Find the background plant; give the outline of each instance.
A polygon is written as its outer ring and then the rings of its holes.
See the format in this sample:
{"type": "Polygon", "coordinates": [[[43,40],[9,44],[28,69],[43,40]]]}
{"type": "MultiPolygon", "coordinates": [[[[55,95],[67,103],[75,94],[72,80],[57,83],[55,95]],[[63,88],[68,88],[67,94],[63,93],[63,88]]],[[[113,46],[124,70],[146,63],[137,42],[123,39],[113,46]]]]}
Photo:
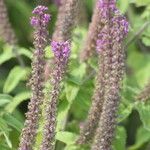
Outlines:
{"type": "MultiPolygon", "coordinates": [[[[150,150],[150,106],[148,98],[146,102],[137,101],[136,97],[149,81],[150,75],[150,36],[149,38],[150,32],[150,4],[149,0],[125,0],[118,0],[118,6],[122,12],[126,14],[130,23],[130,32],[126,40],[127,60],[127,75],[124,81],[124,88],[121,97],[120,109],[118,113],[118,125],[114,142],[113,143],[113,150],[150,150]]],[[[25,64],[24,69],[20,65],[11,45],[6,44],[1,41],[0,46],[0,124],[0,150],[16,150],[19,143],[19,137],[24,121],[24,115],[27,110],[27,103],[30,97],[30,91],[26,84],[30,77],[31,69],[30,64],[33,51],[32,40],[32,28],[29,24],[29,18],[30,18],[32,10],[38,2],[26,0],[5,0],[8,11],[9,20],[15,32],[18,42],[16,49],[21,57],[25,64]]],[[[69,69],[65,78],[65,79],[61,95],[59,100],[57,120],[58,120],[56,137],[57,141],[56,145],[56,149],[75,150],[73,149],[86,150],[90,149],[88,145],[83,145],[83,147],[79,147],[73,142],[78,138],[79,132],[79,126],[82,126],[82,122],[86,119],[90,104],[95,81],[94,79],[97,68],[97,57],[95,56],[89,59],[87,63],[79,63],[79,55],[83,47],[88,28],[87,25],[87,21],[89,24],[92,13],[92,7],[94,4],[92,0],[89,0],[84,2],[86,14],[88,14],[84,25],[78,25],[73,32],[73,37],[72,52],[69,64],[69,69]],[[89,69],[87,74],[87,65],[89,69]]],[[[49,30],[51,36],[54,30],[54,25],[57,15],[57,11],[58,7],[51,1],[47,1],[48,6],[53,18],[49,30]]],[[[49,60],[54,56],[48,48],[44,49],[46,53],[45,57],[49,60]]]]}

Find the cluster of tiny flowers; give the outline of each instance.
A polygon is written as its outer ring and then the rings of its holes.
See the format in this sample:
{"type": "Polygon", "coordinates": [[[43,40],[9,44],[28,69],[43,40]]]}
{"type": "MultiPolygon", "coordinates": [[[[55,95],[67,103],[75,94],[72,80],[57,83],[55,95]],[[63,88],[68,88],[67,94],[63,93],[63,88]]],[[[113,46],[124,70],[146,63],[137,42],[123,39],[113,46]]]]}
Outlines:
{"type": "MultiPolygon", "coordinates": [[[[120,32],[121,30],[121,33],[116,40],[117,41],[119,42],[123,40],[126,36],[129,30],[129,25],[124,16],[123,17],[117,8],[116,8],[115,4],[115,0],[111,1],[110,5],[108,1],[108,3],[104,2],[102,1],[104,0],[100,0],[100,1],[99,5],[101,10],[101,14],[104,20],[109,18],[109,23],[110,21],[113,24],[118,24],[118,31],[116,32],[120,32]],[[109,14],[114,16],[112,17],[108,18],[106,17],[110,15],[107,13],[111,13],[109,14]]],[[[106,26],[104,26],[104,27],[101,31],[98,36],[97,45],[97,51],[100,52],[104,50],[105,50],[106,46],[106,45],[112,41],[109,37],[109,34],[114,32],[114,30],[113,26],[111,27],[113,28],[109,29],[109,32],[106,26]]]]}
{"type": "Polygon", "coordinates": [[[94,55],[97,43],[96,45],[96,43],[98,36],[99,32],[101,31],[103,26],[101,22],[101,16],[99,6],[99,0],[96,0],[96,3],[93,11],[92,22],[90,23],[87,35],[83,49],[80,54],[80,59],[83,63],[83,61],[87,61],[89,59],[94,55]]]}
{"type": "Polygon", "coordinates": [[[55,58],[59,59],[59,60],[64,62],[65,63],[66,63],[69,57],[70,53],[70,43],[68,41],[64,42],[60,42],[52,41],[51,44],[52,50],[54,54],[55,58]]]}
{"type": "Polygon", "coordinates": [[[115,8],[116,0],[110,0],[102,1],[104,0],[99,0],[99,8],[101,11],[102,18],[104,18],[108,16],[109,16],[109,14],[110,10],[114,10],[116,7],[115,8]]]}
{"type": "Polygon", "coordinates": [[[93,145],[92,146],[92,150],[110,150],[112,141],[113,140],[116,123],[117,112],[120,100],[119,94],[120,90],[120,81],[121,81],[123,77],[124,61],[124,52],[122,44],[124,39],[128,32],[128,23],[125,18],[121,14],[117,8],[116,9],[116,4],[115,0],[112,1],[108,0],[99,0],[99,7],[102,18],[102,21],[104,25],[104,27],[100,33],[98,37],[97,44],[97,50],[100,55],[100,56],[104,57],[104,61],[105,69],[104,68],[105,73],[102,73],[108,76],[107,77],[104,85],[105,90],[104,97],[104,101],[101,115],[100,115],[98,128],[97,128],[93,145]]]}
{"type": "Polygon", "coordinates": [[[59,8],[57,20],[54,35],[53,33],[53,38],[51,38],[55,41],[63,41],[63,42],[71,39],[72,32],[73,28],[76,23],[77,17],[77,13],[80,0],[62,0],[61,2],[61,6],[59,8]]]}
{"type": "Polygon", "coordinates": [[[129,31],[129,24],[125,17],[122,15],[121,14],[117,8],[114,10],[114,17],[112,19],[112,23],[117,23],[119,26],[118,31],[120,29],[122,31],[121,33],[122,37],[121,35],[120,40],[124,39],[127,35],[129,31]]]}
{"type": "Polygon", "coordinates": [[[31,24],[34,28],[35,29],[34,34],[34,44],[35,50],[33,55],[32,68],[32,76],[30,80],[31,89],[32,93],[31,99],[28,105],[28,111],[26,114],[26,119],[24,127],[22,131],[20,143],[19,148],[19,150],[31,150],[35,142],[35,137],[36,137],[39,120],[41,111],[40,107],[43,103],[44,95],[43,91],[44,87],[44,67],[45,63],[44,56],[44,50],[46,46],[47,42],[47,38],[48,32],[46,27],[48,26],[48,22],[50,21],[50,15],[45,13],[48,9],[47,7],[43,6],[38,6],[32,12],[35,16],[31,18],[31,24]]]}
{"type": "Polygon", "coordinates": [[[14,31],[12,28],[10,23],[9,20],[7,12],[7,8],[6,8],[4,0],[0,0],[0,35],[2,39],[4,42],[12,45],[16,45],[17,41],[14,31]]]}
{"type": "Polygon", "coordinates": [[[31,20],[31,25],[36,28],[43,26],[43,27],[46,26],[47,26],[47,25],[50,20],[50,15],[45,13],[46,10],[47,12],[48,8],[44,6],[38,6],[38,7],[34,9],[32,13],[36,15],[37,16],[32,17],[31,20]]]}
{"type": "Polygon", "coordinates": [[[43,139],[41,147],[42,150],[53,150],[55,146],[55,135],[56,123],[57,109],[57,105],[61,87],[61,82],[63,79],[67,65],[68,60],[70,53],[70,44],[68,41],[64,42],[59,42],[53,41],[52,43],[51,41],[52,50],[54,54],[54,67],[52,70],[50,78],[51,89],[50,92],[50,100],[46,102],[46,108],[45,117],[46,121],[44,126],[44,130],[43,139]]]}
{"type": "Polygon", "coordinates": [[[54,65],[51,71],[50,78],[49,76],[49,80],[51,87],[51,88],[49,92],[49,100],[46,101],[45,110],[45,118],[44,127],[43,138],[42,142],[41,147],[42,150],[54,150],[55,148],[55,138],[56,128],[57,106],[60,93],[61,89],[61,83],[64,77],[67,67],[69,57],[70,53],[70,48],[71,48],[69,40],[71,39],[72,31],[76,18],[76,13],[78,9],[79,0],[61,0],[61,4],[59,8],[57,21],[56,24],[55,31],[53,34],[51,45],[54,56],[53,63],[54,65]]]}

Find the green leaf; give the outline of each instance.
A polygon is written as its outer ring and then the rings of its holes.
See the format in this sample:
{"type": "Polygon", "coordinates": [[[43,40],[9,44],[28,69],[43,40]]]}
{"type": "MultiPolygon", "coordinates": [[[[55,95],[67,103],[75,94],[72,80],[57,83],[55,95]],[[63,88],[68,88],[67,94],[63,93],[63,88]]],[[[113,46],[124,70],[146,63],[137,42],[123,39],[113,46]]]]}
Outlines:
{"type": "Polygon", "coordinates": [[[45,57],[48,58],[53,58],[54,57],[54,53],[52,51],[50,46],[47,46],[45,49],[45,57]]]}
{"type": "Polygon", "coordinates": [[[129,4],[129,0],[124,0],[126,1],[122,0],[119,0],[118,2],[119,8],[122,13],[125,13],[127,11],[129,4]]]}
{"type": "Polygon", "coordinates": [[[32,59],[32,52],[27,49],[23,48],[19,48],[18,46],[18,53],[21,55],[28,57],[30,59],[32,59]]]}
{"type": "Polygon", "coordinates": [[[65,86],[66,97],[69,103],[73,103],[72,102],[76,97],[78,93],[79,89],[79,87],[77,86],[75,86],[67,84],[65,86]]]}
{"type": "Polygon", "coordinates": [[[23,91],[25,92],[20,93],[14,97],[12,101],[5,107],[5,110],[10,113],[12,113],[16,108],[19,104],[25,100],[29,99],[31,95],[31,92],[27,91],[23,91]]]}
{"type": "Polygon", "coordinates": [[[5,120],[1,118],[0,119],[0,131],[2,135],[4,135],[6,142],[10,149],[11,147],[12,149],[12,145],[11,142],[9,138],[9,133],[10,129],[9,129],[7,124],[5,120]]]}
{"type": "Polygon", "coordinates": [[[29,72],[29,68],[22,68],[19,66],[15,66],[10,72],[5,82],[3,90],[4,93],[9,93],[17,86],[19,82],[25,78],[28,74],[29,72]]]}
{"type": "Polygon", "coordinates": [[[23,127],[23,122],[21,122],[16,118],[13,116],[9,114],[5,114],[3,117],[9,126],[13,127],[14,128],[19,132],[21,132],[21,131],[23,127]]]}
{"type": "Polygon", "coordinates": [[[122,127],[118,126],[117,129],[115,139],[113,143],[113,150],[126,150],[126,139],[127,137],[126,132],[124,127],[122,127]]]}
{"type": "Polygon", "coordinates": [[[18,47],[11,46],[6,44],[6,45],[3,46],[3,51],[0,55],[0,65],[1,65],[6,62],[13,58],[17,57],[16,56],[14,52],[14,49],[16,49],[16,50],[18,54],[18,55],[22,55],[27,57],[31,59],[32,57],[32,52],[27,49],[18,47]]]}
{"type": "Polygon", "coordinates": [[[9,147],[12,148],[12,144],[7,134],[5,133],[7,132],[2,132],[2,133],[4,136],[9,147]]]}
{"type": "Polygon", "coordinates": [[[145,102],[140,102],[135,105],[135,109],[139,112],[140,118],[141,122],[142,121],[144,128],[148,130],[149,132],[150,130],[150,105],[148,104],[143,103],[145,102]]]}
{"type": "Polygon", "coordinates": [[[120,105],[118,116],[118,122],[122,122],[123,121],[131,114],[133,107],[132,103],[131,105],[130,103],[128,106],[122,103],[120,105]]]}
{"type": "Polygon", "coordinates": [[[56,137],[56,139],[68,145],[74,144],[78,136],[75,134],[70,132],[64,131],[59,131],[61,132],[57,132],[56,137]]]}
{"type": "MultiPolygon", "coordinates": [[[[136,50],[132,50],[134,51],[130,51],[128,57],[129,55],[128,59],[128,63],[131,68],[132,66],[133,74],[133,78],[136,79],[137,82],[140,88],[143,88],[148,81],[150,76],[149,74],[150,66],[150,55],[148,55],[150,54],[144,55],[138,51],[136,50]],[[135,59],[136,57],[136,61],[135,59]]],[[[134,46],[133,48],[135,48],[134,46]]]]}
{"type": "Polygon", "coordinates": [[[80,64],[72,63],[72,67],[71,65],[72,69],[71,67],[72,71],[70,72],[69,79],[68,77],[67,81],[73,83],[77,85],[81,85],[82,83],[83,78],[86,72],[86,64],[85,63],[78,65],[80,64]]]}
{"type": "Polygon", "coordinates": [[[136,140],[135,144],[129,147],[128,150],[136,150],[142,147],[145,143],[150,141],[150,132],[145,129],[146,128],[140,127],[137,132],[136,139],[136,140]]]}
{"type": "Polygon", "coordinates": [[[59,102],[58,110],[57,121],[57,125],[56,130],[59,131],[63,130],[66,124],[67,119],[67,115],[70,108],[70,105],[68,101],[67,100],[63,100],[59,102]]]}
{"type": "Polygon", "coordinates": [[[3,48],[3,52],[4,53],[0,54],[0,65],[1,65],[7,61],[14,57],[14,55],[12,51],[13,47],[8,45],[5,45],[3,48]]]}
{"type": "Polygon", "coordinates": [[[150,46],[150,37],[144,36],[143,38],[142,36],[142,41],[146,46],[150,46]]]}
{"type": "Polygon", "coordinates": [[[4,94],[0,94],[0,107],[10,102],[11,100],[12,102],[13,97],[9,96],[11,95],[4,94]]]}
{"type": "Polygon", "coordinates": [[[150,5],[150,1],[148,0],[135,0],[135,4],[138,6],[145,6],[150,5]]]}

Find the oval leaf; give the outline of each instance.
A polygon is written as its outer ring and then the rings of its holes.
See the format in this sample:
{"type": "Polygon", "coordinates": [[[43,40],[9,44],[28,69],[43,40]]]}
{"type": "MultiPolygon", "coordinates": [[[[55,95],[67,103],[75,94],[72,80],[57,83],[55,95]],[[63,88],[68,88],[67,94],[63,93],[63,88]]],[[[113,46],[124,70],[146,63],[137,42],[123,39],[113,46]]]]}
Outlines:
{"type": "Polygon", "coordinates": [[[4,93],[9,93],[17,86],[20,81],[26,77],[29,71],[29,69],[27,68],[22,68],[18,66],[16,67],[14,67],[10,72],[5,82],[3,90],[4,93]]]}

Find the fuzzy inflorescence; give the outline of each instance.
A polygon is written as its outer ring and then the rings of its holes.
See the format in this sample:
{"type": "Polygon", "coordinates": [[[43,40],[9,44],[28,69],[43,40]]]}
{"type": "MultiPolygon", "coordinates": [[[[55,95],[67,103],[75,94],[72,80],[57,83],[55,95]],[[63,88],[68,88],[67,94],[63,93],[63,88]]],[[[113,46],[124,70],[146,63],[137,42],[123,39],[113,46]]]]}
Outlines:
{"type": "Polygon", "coordinates": [[[120,85],[121,82],[123,77],[125,65],[124,64],[125,57],[124,59],[123,41],[128,32],[128,23],[125,18],[121,15],[119,11],[116,7],[116,3],[115,0],[109,1],[111,0],[100,0],[99,3],[99,7],[101,14],[102,19],[101,21],[103,22],[104,26],[103,28],[99,34],[97,42],[97,51],[102,58],[104,59],[103,64],[105,69],[104,70],[104,75],[105,81],[103,89],[104,88],[105,89],[104,94],[104,101],[102,111],[99,119],[99,123],[94,140],[93,147],[92,145],[92,150],[110,150],[111,148],[111,143],[114,135],[116,123],[117,112],[120,99],[120,94],[119,96],[121,86],[120,85]]]}
{"type": "Polygon", "coordinates": [[[45,118],[47,121],[45,122],[44,129],[43,139],[41,147],[41,150],[53,150],[55,147],[55,133],[56,125],[57,107],[58,99],[60,94],[61,86],[61,81],[63,80],[65,72],[66,72],[68,61],[70,53],[70,43],[69,41],[71,40],[72,30],[74,26],[76,18],[78,3],[79,5],[79,0],[62,0],[61,2],[61,6],[59,7],[58,18],[57,17],[55,32],[54,32],[51,44],[53,53],[54,53],[53,63],[54,67],[51,71],[50,76],[50,80],[51,88],[49,94],[50,99],[46,101],[46,105],[45,118]]]}
{"type": "Polygon", "coordinates": [[[0,35],[3,41],[11,45],[15,45],[17,42],[17,40],[14,32],[9,21],[7,11],[5,4],[3,0],[0,0],[0,35]]]}
{"type": "MultiPolygon", "coordinates": [[[[75,26],[76,22],[77,15],[79,10],[78,8],[79,4],[80,1],[78,0],[61,0],[61,5],[59,7],[57,19],[56,23],[55,30],[52,37],[52,41],[56,41],[63,42],[71,40],[72,35],[72,31],[75,26]]],[[[46,73],[46,76],[47,77],[48,75],[47,74],[50,74],[51,73],[51,69],[49,67],[46,73]]],[[[47,62],[47,66],[49,65],[47,62]]]]}
{"type": "Polygon", "coordinates": [[[86,40],[82,51],[81,50],[80,59],[82,61],[86,61],[95,53],[96,45],[96,40],[97,42],[98,35],[101,30],[103,26],[102,21],[101,23],[101,18],[99,6],[99,0],[97,0],[94,10],[92,18],[92,22],[90,24],[86,40]]]}
{"type": "Polygon", "coordinates": [[[51,44],[53,53],[54,53],[53,63],[54,67],[50,72],[50,80],[51,88],[49,94],[50,99],[46,101],[46,106],[45,117],[47,121],[45,122],[44,129],[43,139],[41,147],[41,150],[53,150],[55,147],[55,133],[56,125],[57,107],[58,99],[60,94],[61,86],[61,81],[63,80],[67,67],[69,57],[70,53],[70,41],[72,33],[72,30],[74,26],[76,18],[78,3],[79,5],[79,0],[62,0],[61,2],[61,6],[59,7],[58,18],[57,17],[55,32],[54,32],[51,44]]]}
{"type": "Polygon", "coordinates": [[[62,3],[60,7],[59,8],[59,9],[56,25],[55,31],[53,35],[53,40],[56,41],[67,41],[71,39],[72,31],[74,26],[75,26],[77,14],[79,3],[81,1],[77,0],[62,0],[61,3],[62,3]]]}
{"type": "Polygon", "coordinates": [[[51,44],[52,50],[54,54],[54,64],[55,64],[51,74],[50,85],[51,83],[50,100],[46,102],[46,108],[45,119],[46,121],[44,127],[44,131],[43,140],[41,148],[41,150],[53,150],[55,146],[55,135],[56,123],[57,105],[60,92],[61,88],[61,84],[60,84],[63,79],[66,69],[70,53],[70,44],[68,41],[64,42],[60,42],[52,41],[51,44]]]}
{"type": "MultiPolygon", "coordinates": [[[[90,142],[93,138],[95,134],[96,129],[98,125],[99,119],[100,114],[101,114],[104,98],[104,93],[105,87],[104,89],[105,83],[105,73],[104,69],[105,69],[104,61],[104,57],[100,57],[99,58],[99,66],[98,68],[99,70],[96,77],[96,81],[95,86],[94,93],[92,97],[92,103],[86,121],[83,126],[80,130],[80,135],[78,140],[77,141],[78,144],[84,144],[90,142]]],[[[102,54],[100,55],[102,56],[102,54]]]]}
{"type": "MultiPolygon", "coordinates": [[[[92,98],[92,105],[89,112],[87,120],[81,130],[80,136],[78,140],[78,143],[82,144],[86,143],[91,139],[92,139],[95,133],[95,131],[98,125],[100,115],[101,115],[105,92],[106,92],[106,82],[110,76],[109,71],[112,64],[110,64],[110,58],[108,57],[112,56],[111,51],[109,51],[113,44],[112,38],[111,34],[113,34],[113,38],[117,41],[122,43],[121,41],[123,38],[127,33],[127,27],[128,25],[124,18],[120,14],[118,10],[116,9],[115,5],[115,1],[111,1],[110,5],[107,1],[97,1],[97,7],[99,11],[99,16],[101,16],[101,29],[97,34],[97,42],[95,42],[96,48],[99,55],[99,70],[97,74],[96,80],[96,84],[93,97],[92,98]],[[109,26],[112,21],[114,25],[114,29],[109,30],[109,26]],[[109,10],[111,10],[112,16],[113,16],[110,21],[109,14],[109,10]],[[118,27],[117,24],[121,24],[118,27]],[[119,34],[117,33],[122,32],[119,34]],[[120,28],[120,30],[117,29],[120,28]]],[[[114,44],[114,52],[116,52],[115,56],[116,58],[119,52],[118,60],[120,64],[120,69],[118,74],[118,78],[122,76],[123,72],[124,60],[124,54],[119,44],[117,45],[114,44]]]]}
{"type": "Polygon", "coordinates": [[[35,8],[32,13],[36,16],[34,16],[31,19],[31,24],[34,28],[35,29],[34,36],[34,44],[35,50],[33,55],[32,70],[32,76],[30,82],[32,93],[31,100],[29,103],[28,107],[28,111],[26,114],[26,119],[24,127],[22,131],[20,144],[19,149],[20,150],[32,150],[33,144],[34,146],[35,138],[38,126],[38,120],[40,116],[40,106],[43,102],[44,97],[43,90],[44,85],[43,80],[44,74],[43,76],[44,70],[44,63],[45,65],[44,58],[44,49],[47,43],[47,34],[48,36],[47,27],[48,23],[50,20],[50,15],[45,13],[48,9],[47,7],[43,6],[39,6],[35,8]]]}

